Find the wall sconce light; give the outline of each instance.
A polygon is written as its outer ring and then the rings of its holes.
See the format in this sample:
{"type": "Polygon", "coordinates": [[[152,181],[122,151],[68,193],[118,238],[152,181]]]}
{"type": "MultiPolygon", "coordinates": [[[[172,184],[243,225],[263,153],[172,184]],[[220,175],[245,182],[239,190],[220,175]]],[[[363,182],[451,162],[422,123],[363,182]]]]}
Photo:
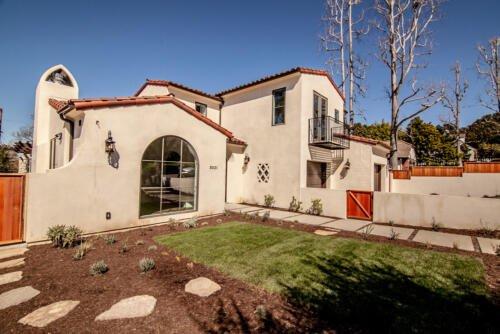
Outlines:
{"type": "Polygon", "coordinates": [[[351,164],[349,160],[348,158],[344,166],[344,168],[348,170],[349,168],[350,170],[351,164]]]}
{"type": "Polygon", "coordinates": [[[115,152],[115,141],[114,141],[112,136],[111,131],[108,131],[108,137],[105,141],[105,152],[109,154],[115,152]]]}
{"type": "Polygon", "coordinates": [[[62,140],[62,133],[58,133],[53,137],[56,139],[60,141],[62,140]]]}
{"type": "Polygon", "coordinates": [[[248,154],[245,154],[244,160],[244,164],[246,165],[250,162],[250,158],[248,154]]]}

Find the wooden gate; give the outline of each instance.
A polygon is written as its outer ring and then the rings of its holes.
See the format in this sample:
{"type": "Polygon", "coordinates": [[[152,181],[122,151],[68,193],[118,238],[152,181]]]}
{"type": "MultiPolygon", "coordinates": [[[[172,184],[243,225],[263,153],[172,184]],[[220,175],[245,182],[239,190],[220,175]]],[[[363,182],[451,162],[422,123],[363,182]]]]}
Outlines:
{"type": "Polygon", "coordinates": [[[23,241],[23,210],[24,188],[24,175],[16,174],[0,174],[0,245],[3,244],[19,242],[23,241]]]}
{"type": "Polygon", "coordinates": [[[347,190],[347,218],[352,218],[366,220],[372,220],[373,212],[373,192],[369,191],[363,191],[347,190]]]}

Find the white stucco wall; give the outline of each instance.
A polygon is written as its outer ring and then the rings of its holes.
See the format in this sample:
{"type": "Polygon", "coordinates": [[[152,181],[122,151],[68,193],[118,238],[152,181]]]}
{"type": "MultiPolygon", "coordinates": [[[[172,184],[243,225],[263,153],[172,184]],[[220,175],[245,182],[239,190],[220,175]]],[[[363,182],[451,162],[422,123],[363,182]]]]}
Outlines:
{"type": "Polygon", "coordinates": [[[462,177],[417,177],[413,176],[408,180],[399,179],[393,180],[393,192],[402,193],[427,194],[433,194],[480,197],[487,196],[496,196],[500,195],[500,174],[496,173],[464,173],[462,177]]]}
{"type": "Polygon", "coordinates": [[[459,229],[477,229],[482,228],[484,224],[491,228],[500,229],[500,200],[496,199],[487,199],[472,197],[437,195],[403,194],[395,193],[388,193],[374,192],[374,214],[373,221],[387,223],[392,221],[396,224],[410,225],[415,226],[431,226],[433,219],[443,227],[459,229]]]}
{"type": "Polygon", "coordinates": [[[346,218],[346,191],[342,190],[325,189],[317,188],[300,188],[300,198],[299,200],[303,202],[302,205],[303,209],[306,210],[311,207],[311,201],[314,199],[321,199],[323,207],[323,211],[322,215],[341,218],[346,218]]]}
{"type": "MultiPolygon", "coordinates": [[[[241,201],[262,204],[266,194],[274,195],[277,207],[288,207],[293,195],[299,198],[300,180],[300,142],[305,139],[299,136],[300,130],[301,96],[301,82],[299,73],[223,96],[225,101],[222,111],[222,125],[248,144],[245,152],[251,158],[246,168],[242,168],[242,156],[228,162],[228,188],[237,181],[237,174],[241,176],[240,195],[241,201]],[[286,86],[285,107],[285,124],[272,126],[272,91],[286,86]],[[270,176],[269,183],[258,182],[257,175],[257,168],[259,163],[268,163],[270,167],[270,176]]],[[[233,194],[228,197],[228,201],[237,201],[238,196],[233,194]]]]}
{"type": "Polygon", "coordinates": [[[29,174],[27,182],[26,239],[30,242],[44,239],[48,227],[56,224],[79,225],[86,233],[110,230],[166,221],[170,218],[181,218],[196,215],[204,215],[222,212],[224,208],[224,189],[226,150],[226,137],[218,131],[171,104],[134,106],[106,108],[86,111],[79,150],[70,163],[62,167],[43,173],[29,174]],[[146,147],[155,139],[166,135],[175,135],[187,140],[193,147],[198,155],[199,168],[198,208],[197,212],[152,217],[139,219],[140,174],[141,158],[146,147]],[[104,144],[109,129],[111,130],[120,158],[118,170],[108,165],[104,144]],[[112,218],[106,221],[106,212],[111,212],[112,218]]]}

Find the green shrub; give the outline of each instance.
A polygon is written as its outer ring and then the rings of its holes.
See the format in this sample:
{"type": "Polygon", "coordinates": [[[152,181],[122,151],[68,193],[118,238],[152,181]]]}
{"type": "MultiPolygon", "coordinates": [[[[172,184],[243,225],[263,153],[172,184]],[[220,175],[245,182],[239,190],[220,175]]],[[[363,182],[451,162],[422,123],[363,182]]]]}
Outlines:
{"type": "Polygon", "coordinates": [[[106,244],[111,245],[115,243],[116,242],[116,238],[115,235],[111,234],[107,234],[109,235],[104,235],[103,238],[106,244]]]}
{"type": "Polygon", "coordinates": [[[81,260],[92,247],[93,246],[91,242],[90,241],[86,241],[86,242],[81,243],[78,247],[73,257],[74,260],[81,260]]]}
{"type": "Polygon", "coordinates": [[[197,219],[196,217],[192,217],[187,221],[183,223],[183,227],[186,228],[193,228],[197,226],[198,224],[197,219]]]}
{"type": "Polygon", "coordinates": [[[71,247],[78,243],[81,239],[81,236],[83,232],[81,229],[76,226],[70,226],[66,227],[65,225],[56,225],[48,228],[47,236],[51,241],[53,246],[56,247],[63,247],[61,248],[71,247]]]}
{"type": "Polygon", "coordinates": [[[297,200],[293,195],[292,200],[289,205],[289,211],[296,212],[298,212],[302,210],[302,202],[297,200]]]}
{"type": "Polygon", "coordinates": [[[431,226],[432,230],[437,231],[441,228],[441,224],[436,221],[434,217],[432,217],[432,219],[431,226]]]}
{"type": "Polygon", "coordinates": [[[144,273],[149,271],[155,268],[155,262],[153,259],[149,258],[142,258],[139,262],[139,267],[141,271],[142,272],[144,273]]]}
{"type": "Polygon", "coordinates": [[[262,222],[265,222],[269,220],[270,216],[270,211],[265,211],[262,217],[262,222]]]}
{"type": "Polygon", "coordinates": [[[267,207],[273,207],[275,202],[274,196],[270,195],[272,194],[268,194],[264,196],[264,206],[267,207]]]}
{"type": "Polygon", "coordinates": [[[363,239],[367,239],[370,234],[371,236],[372,230],[373,232],[374,227],[373,225],[369,225],[367,226],[361,231],[363,239]]]}
{"type": "Polygon", "coordinates": [[[314,215],[321,215],[323,211],[322,202],[321,204],[321,199],[312,199],[311,202],[311,206],[308,210],[308,213],[314,215]]]}
{"type": "Polygon", "coordinates": [[[397,233],[394,231],[395,230],[391,228],[391,229],[388,239],[391,240],[396,240],[399,235],[399,233],[397,233]]]}
{"type": "Polygon", "coordinates": [[[109,269],[106,263],[102,260],[101,260],[92,264],[89,269],[90,274],[94,276],[98,276],[102,275],[108,271],[109,269]]]}
{"type": "Polygon", "coordinates": [[[51,241],[53,246],[56,247],[62,247],[63,243],[64,236],[65,230],[65,226],[63,225],[55,225],[48,228],[47,236],[51,241]]]}
{"type": "Polygon", "coordinates": [[[123,254],[129,251],[129,246],[128,248],[127,240],[125,241],[120,245],[119,252],[121,254],[123,254]]]}

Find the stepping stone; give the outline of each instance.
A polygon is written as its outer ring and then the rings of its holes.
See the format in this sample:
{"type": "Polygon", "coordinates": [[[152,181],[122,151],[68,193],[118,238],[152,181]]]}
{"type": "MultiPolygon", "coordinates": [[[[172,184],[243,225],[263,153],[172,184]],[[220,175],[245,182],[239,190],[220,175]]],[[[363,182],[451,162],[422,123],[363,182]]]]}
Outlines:
{"type": "Polygon", "coordinates": [[[18,258],[20,259],[15,259],[7,261],[1,262],[0,263],[0,269],[3,269],[10,268],[26,264],[25,263],[23,258],[18,258]]]}
{"type": "Polygon", "coordinates": [[[320,225],[324,224],[333,220],[332,218],[323,217],[314,215],[310,215],[300,214],[300,215],[282,219],[289,222],[293,222],[297,221],[302,224],[313,225],[320,225]]]}
{"type": "Polygon", "coordinates": [[[336,229],[340,230],[353,231],[357,231],[370,224],[372,223],[369,221],[350,219],[341,219],[330,222],[320,225],[323,227],[327,227],[336,229]]]}
{"type": "Polygon", "coordinates": [[[22,247],[24,248],[16,248],[4,250],[0,251],[0,259],[3,259],[11,257],[23,255],[27,250],[28,252],[28,248],[22,247]]]}
{"type": "Polygon", "coordinates": [[[477,239],[481,248],[482,253],[495,254],[496,247],[500,247],[500,240],[498,239],[485,238],[481,237],[477,237],[477,239]]]}
{"type": "Polygon", "coordinates": [[[396,239],[407,240],[411,234],[414,230],[409,228],[405,228],[373,224],[365,227],[357,232],[363,233],[367,228],[371,235],[381,236],[389,238],[393,230],[397,234],[396,239]]]}
{"type": "Polygon", "coordinates": [[[77,306],[80,302],[79,301],[65,300],[57,302],[51,304],[40,308],[32,312],[21,319],[18,322],[22,324],[40,328],[47,326],[50,323],[56,320],[65,316],[77,306]]]}
{"type": "Polygon", "coordinates": [[[191,293],[201,297],[207,297],[216,292],[221,290],[221,286],[213,281],[205,277],[199,277],[189,281],[185,286],[185,292],[191,293]]]}
{"type": "Polygon", "coordinates": [[[30,286],[25,286],[8,291],[0,294],[0,310],[6,309],[6,308],[20,304],[29,300],[38,295],[41,292],[37,290],[30,286]]]}
{"type": "Polygon", "coordinates": [[[327,236],[334,235],[338,233],[338,231],[333,231],[319,230],[315,230],[314,233],[315,234],[323,236],[327,236]]]}
{"type": "Polygon", "coordinates": [[[22,279],[22,271],[18,271],[14,272],[8,273],[1,275],[0,276],[0,285],[6,284],[18,281],[21,279],[22,279]]]}
{"type": "Polygon", "coordinates": [[[156,303],[156,298],[152,296],[146,295],[139,295],[128,298],[123,299],[114,305],[109,309],[96,317],[94,321],[99,321],[108,320],[130,318],[144,317],[150,315],[153,311],[155,307],[156,303]]]}
{"type": "Polygon", "coordinates": [[[474,247],[470,236],[439,232],[433,231],[423,230],[419,230],[415,236],[413,241],[424,243],[429,243],[434,245],[453,248],[455,244],[459,249],[471,251],[474,251],[474,247]]]}

